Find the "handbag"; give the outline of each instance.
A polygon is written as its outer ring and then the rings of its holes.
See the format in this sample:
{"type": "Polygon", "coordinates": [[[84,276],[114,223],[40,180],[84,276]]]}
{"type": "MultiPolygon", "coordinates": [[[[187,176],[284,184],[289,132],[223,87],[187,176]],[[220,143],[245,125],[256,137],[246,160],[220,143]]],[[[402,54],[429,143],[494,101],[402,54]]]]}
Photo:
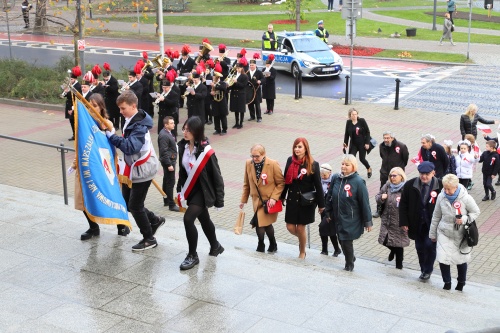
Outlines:
{"type": "Polygon", "coordinates": [[[245,212],[242,210],[240,210],[236,222],[234,226],[234,233],[238,235],[241,235],[242,233],[244,222],[245,216],[245,212]]]}
{"type": "Polygon", "coordinates": [[[300,205],[303,206],[310,206],[315,204],[316,202],[316,191],[314,191],[304,192],[300,191],[300,205]]]}
{"type": "Polygon", "coordinates": [[[272,207],[270,207],[269,202],[269,200],[265,200],[267,201],[263,201],[264,207],[264,212],[267,214],[272,214],[281,212],[283,209],[282,203],[280,199],[276,201],[274,206],[272,207]]]}
{"type": "MultiPolygon", "coordinates": [[[[479,236],[477,225],[475,221],[470,221],[472,222],[466,222],[464,225],[464,235],[460,245],[462,245],[465,241],[467,245],[467,246],[472,248],[478,244],[479,236]]],[[[467,253],[464,253],[460,250],[461,254],[466,254],[470,253],[472,250],[471,248],[471,251],[467,253]]]]}

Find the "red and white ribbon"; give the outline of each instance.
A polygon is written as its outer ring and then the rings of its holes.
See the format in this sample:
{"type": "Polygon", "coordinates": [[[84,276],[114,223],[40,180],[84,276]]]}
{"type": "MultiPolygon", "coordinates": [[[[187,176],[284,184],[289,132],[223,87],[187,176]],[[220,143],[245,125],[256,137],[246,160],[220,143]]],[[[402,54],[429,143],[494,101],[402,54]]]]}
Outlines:
{"type": "Polygon", "coordinates": [[[431,154],[434,158],[436,160],[437,160],[437,156],[435,155],[437,155],[436,151],[432,151],[431,154]]]}
{"type": "Polygon", "coordinates": [[[267,174],[263,173],[262,175],[261,173],[262,185],[266,185],[268,184],[267,179],[268,175],[267,177],[267,174]]]}
{"type": "Polygon", "coordinates": [[[344,187],[344,189],[346,192],[346,197],[352,197],[352,192],[349,190],[351,190],[351,186],[350,184],[346,184],[344,187]]]}
{"type": "Polygon", "coordinates": [[[299,176],[298,174],[298,179],[301,180],[302,180],[303,176],[306,175],[307,171],[305,168],[302,168],[300,171],[299,176]]]}
{"type": "Polygon", "coordinates": [[[398,153],[399,155],[400,151],[400,147],[398,146],[396,147],[395,148],[396,153],[398,153]]]}
{"type": "Polygon", "coordinates": [[[436,191],[432,191],[430,194],[430,198],[429,203],[434,204],[436,200],[437,194],[437,192],[436,191]]]}
{"type": "Polygon", "coordinates": [[[460,207],[461,209],[461,203],[459,202],[455,202],[454,201],[453,206],[456,210],[456,215],[462,215],[461,211],[460,207]]]}
{"type": "Polygon", "coordinates": [[[397,197],[396,200],[396,207],[399,207],[400,199],[400,197],[397,197]]]}
{"type": "Polygon", "coordinates": [[[490,164],[491,165],[493,165],[495,162],[496,158],[494,157],[492,157],[490,164]]]}

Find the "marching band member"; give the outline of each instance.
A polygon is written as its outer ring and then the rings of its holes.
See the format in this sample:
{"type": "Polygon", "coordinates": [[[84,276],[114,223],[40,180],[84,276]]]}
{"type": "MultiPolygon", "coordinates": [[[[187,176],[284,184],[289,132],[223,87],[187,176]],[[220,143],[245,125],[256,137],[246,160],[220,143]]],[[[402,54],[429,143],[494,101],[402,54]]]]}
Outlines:
{"type": "Polygon", "coordinates": [[[223,74],[222,80],[225,80],[229,74],[231,64],[231,60],[227,57],[226,50],[226,46],[223,44],[219,44],[219,58],[215,61],[219,62],[222,69],[222,76],[223,74]]]}
{"type": "Polygon", "coordinates": [[[252,103],[248,104],[248,107],[250,115],[249,121],[257,119],[257,123],[262,121],[261,109],[260,105],[262,101],[261,84],[264,78],[262,72],[258,69],[256,64],[256,60],[260,58],[259,53],[254,53],[253,57],[250,61],[249,70],[248,74],[249,80],[253,87],[255,92],[255,97],[252,103]]]}
{"type": "Polygon", "coordinates": [[[248,62],[248,61],[245,56],[247,52],[245,48],[242,48],[240,52],[238,53],[237,54],[237,58],[233,64],[233,68],[239,63],[241,59],[245,59],[243,61],[244,65],[244,73],[247,73],[249,69],[248,62]]]}
{"type": "Polygon", "coordinates": [[[143,89],[143,85],[138,81],[137,76],[139,74],[141,74],[142,68],[143,67],[139,64],[141,63],[136,63],[134,70],[129,71],[129,76],[128,74],[129,81],[122,89],[126,90],[130,90],[134,92],[134,93],[138,99],[138,104],[136,108],[141,109],[142,105],[141,104],[141,98],[143,89]]]}
{"type": "MultiPolygon", "coordinates": [[[[184,45],[181,50],[182,57],[181,58],[177,65],[177,74],[180,76],[186,76],[185,73],[190,73],[194,66],[196,65],[194,60],[188,55],[191,51],[189,45],[184,45]]],[[[179,96],[183,96],[186,90],[186,85],[182,85],[180,88],[181,90],[181,95],[179,96]]],[[[181,109],[184,105],[184,99],[180,98],[179,103],[181,109]]]]}
{"type": "Polygon", "coordinates": [[[92,68],[91,72],[93,76],[92,85],[91,83],[90,89],[93,93],[97,93],[104,97],[105,92],[105,88],[99,80],[99,76],[102,72],[101,67],[97,64],[92,68]]]}
{"type": "Polygon", "coordinates": [[[153,80],[154,78],[154,74],[151,66],[147,63],[148,59],[148,55],[146,51],[143,51],[142,56],[143,54],[143,69],[145,64],[146,66],[142,72],[142,76],[140,81],[143,85],[144,89],[143,88],[142,103],[143,107],[148,114],[153,118],[154,116],[154,107],[152,103],[151,97],[149,93],[154,91],[154,84],[153,80]]]}
{"type": "Polygon", "coordinates": [[[222,136],[227,134],[227,122],[228,108],[227,83],[223,79],[223,68],[221,62],[215,65],[213,79],[211,86],[212,106],[212,113],[214,120],[214,124],[215,130],[214,135],[219,134],[222,136]]]}
{"type": "Polygon", "coordinates": [[[86,73],[83,79],[81,85],[82,95],[88,102],[93,93],[90,89],[93,79],[93,75],[90,71],[86,73]]]}
{"type": "Polygon", "coordinates": [[[244,68],[246,64],[246,58],[241,58],[236,67],[237,74],[234,80],[234,83],[229,83],[229,89],[231,90],[230,97],[230,111],[235,113],[235,124],[232,128],[242,129],[243,123],[244,114],[246,110],[246,96],[245,89],[247,89],[248,80],[248,76],[244,73],[244,68]]]}
{"type": "Polygon", "coordinates": [[[197,116],[204,120],[205,118],[205,106],[204,104],[207,93],[207,89],[205,85],[201,83],[201,78],[200,80],[201,72],[197,72],[192,75],[193,81],[193,85],[189,88],[192,88],[191,92],[187,94],[186,101],[188,113],[188,118],[193,116],[197,116]]]}
{"type": "MultiPolygon", "coordinates": [[[[75,138],[74,118],[73,107],[73,94],[68,86],[63,92],[62,97],[66,97],[65,118],[69,120],[72,130],[73,135],[67,140],[72,142],[75,138]]],[[[82,93],[81,86],[77,79],[82,73],[80,67],[76,66],[71,70],[70,79],[70,85],[79,92],[82,93]]]]}
{"type": "Polygon", "coordinates": [[[209,50],[206,54],[201,53],[204,48],[204,44],[203,43],[209,44],[209,45],[211,44],[209,40],[206,38],[202,40],[202,45],[199,46],[199,50],[198,55],[195,62],[198,64],[202,61],[206,62],[207,61],[210,59],[211,59],[210,52],[209,50]]]}
{"type": "Polygon", "coordinates": [[[211,88],[210,82],[213,81],[213,77],[211,73],[212,69],[216,66],[215,65],[212,59],[210,59],[206,61],[205,66],[205,71],[204,75],[203,82],[207,89],[207,94],[205,100],[205,124],[210,125],[213,123],[212,118],[211,106],[212,102],[212,96],[209,92],[211,88]],[[209,84],[207,85],[206,81],[209,81],[209,84]]]}
{"type": "Polygon", "coordinates": [[[111,69],[109,64],[105,62],[103,65],[104,69],[103,75],[104,97],[107,111],[108,111],[110,121],[112,122],[115,129],[120,129],[120,112],[115,100],[119,97],[119,87],[117,79],[111,75],[111,69]]]}
{"type": "Polygon", "coordinates": [[[276,92],[275,79],[277,75],[276,69],[272,66],[274,59],[274,55],[270,54],[267,60],[266,59],[265,67],[263,71],[264,79],[262,85],[262,93],[263,97],[266,101],[266,110],[265,114],[273,115],[274,109],[274,101],[276,98],[276,92]]]}
{"type": "Polygon", "coordinates": [[[157,100],[154,102],[159,105],[158,130],[158,134],[164,126],[163,121],[164,117],[169,116],[175,119],[175,113],[177,113],[177,107],[179,98],[177,93],[172,89],[173,84],[167,79],[162,80],[162,89],[163,89],[162,93],[158,95],[157,100]]]}

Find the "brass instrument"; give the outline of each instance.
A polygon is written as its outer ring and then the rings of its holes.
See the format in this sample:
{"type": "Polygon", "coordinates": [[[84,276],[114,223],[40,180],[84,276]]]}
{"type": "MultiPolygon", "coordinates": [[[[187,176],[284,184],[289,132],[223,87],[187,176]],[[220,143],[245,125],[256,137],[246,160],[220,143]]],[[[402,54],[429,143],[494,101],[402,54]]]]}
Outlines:
{"type": "Polygon", "coordinates": [[[235,65],[232,70],[231,70],[229,74],[224,81],[229,86],[227,87],[231,87],[234,83],[236,79],[237,72],[236,70],[232,71],[237,67],[235,65]]]}
{"type": "MultiPolygon", "coordinates": [[[[195,82],[191,79],[193,78],[189,78],[186,82],[186,87],[189,87],[195,82]]],[[[190,93],[191,92],[186,91],[182,96],[181,94],[181,98],[185,99],[190,93]]]]}
{"type": "Polygon", "coordinates": [[[223,100],[224,96],[224,92],[220,90],[215,89],[216,86],[220,84],[220,77],[222,76],[218,76],[221,74],[216,73],[214,78],[212,87],[213,97],[214,101],[219,102],[220,102],[223,100]]]}
{"type": "Polygon", "coordinates": [[[195,62],[197,65],[200,61],[202,57],[203,57],[211,51],[213,50],[213,48],[209,43],[203,42],[203,47],[201,51],[200,50],[201,54],[200,56],[199,54],[195,61],[195,62]]]}
{"type": "Polygon", "coordinates": [[[141,70],[142,73],[144,73],[144,72],[148,66],[154,67],[154,64],[148,59],[145,63],[142,69],[141,70]]]}
{"type": "Polygon", "coordinates": [[[219,58],[216,58],[214,62],[215,64],[219,62],[221,62],[225,59],[223,58],[226,58],[229,52],[229,50],[227,50],[223,55],[218,57],[219,58]]]}
{"type": "Polygon", "coordinates": [[[171,65],[171,62],[169,58],[168,57],[164,57],[162,61],[162,66],[165,70],[166,69],[171,65]]]}
{"type": "Polygon", "coordinates": [[[153,65],[151,66],[157,68],[163,67],[162,66],[162,55],[160,55],[162,54],[158,55],[151,61],[153,65]]]}
{"type": "Polygon", "coordinates": [[[123,88],[120,88],[119,92],[120,94],[123,93],[130,84],[130,81],[128,82],[121,87],[123,88]]]}
{"type": "Polygon", "coordinates": [[[63,91],[60,96],[61,98],[65,98],[69,91],[70,91],[71,81],[69,77],[66,77],[63,84],[62,83],[61,87],[63,90],[63,91]]]}
{"type": "Polygon", "coordinates": [[[158,98],[153,102],[156,106],[157,105],[161,102],[160,98],[163,97],[165,97],[167,93],[163,92],[158,96],[158,98]]]}

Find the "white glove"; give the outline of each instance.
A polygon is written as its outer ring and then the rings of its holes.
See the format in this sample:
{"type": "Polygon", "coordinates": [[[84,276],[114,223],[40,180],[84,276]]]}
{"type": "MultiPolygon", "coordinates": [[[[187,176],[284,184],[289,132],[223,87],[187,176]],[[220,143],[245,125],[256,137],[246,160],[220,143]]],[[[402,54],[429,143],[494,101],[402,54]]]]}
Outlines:
{"type": "Polygon", "coordinates": [[[70,175],[76,170],[72,167],[69,167],[67,171],[67,174],[70,175]]]}
{"type": "Polygon", "coordinates": [[[115,128],[111,128],[113,129],[111,131],[107,130],[106,131],[106,136],[109,138],[113,135],[115,134],[115,128]]]}

